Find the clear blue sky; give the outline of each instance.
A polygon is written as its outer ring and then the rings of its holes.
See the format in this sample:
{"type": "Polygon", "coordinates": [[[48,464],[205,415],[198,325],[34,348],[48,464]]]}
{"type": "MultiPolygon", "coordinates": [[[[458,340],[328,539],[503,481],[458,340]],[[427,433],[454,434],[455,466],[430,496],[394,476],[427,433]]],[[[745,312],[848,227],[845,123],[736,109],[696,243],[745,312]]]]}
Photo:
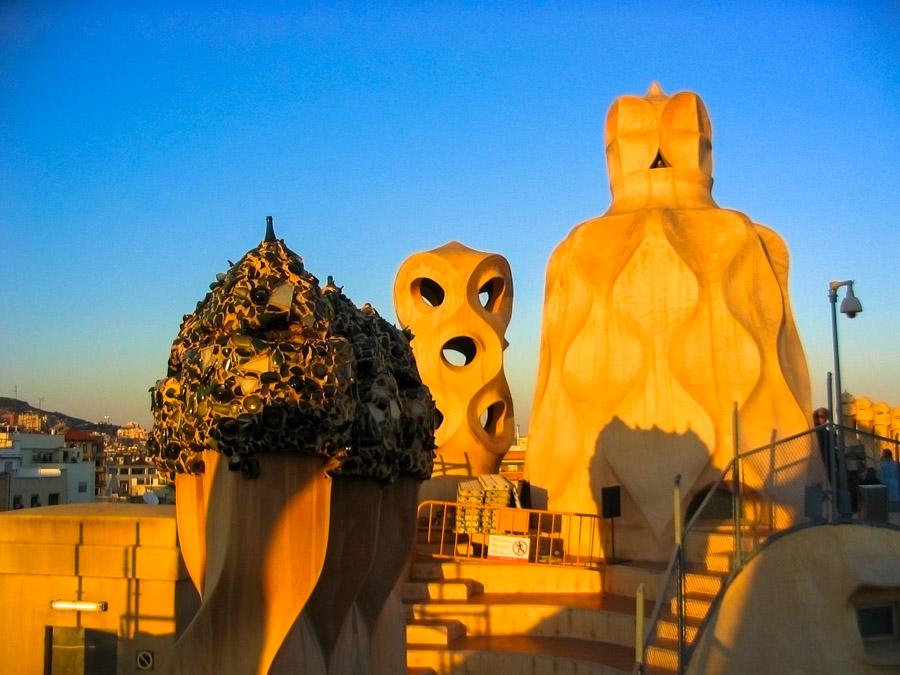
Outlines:
{"type": "Polygon", "coordinates": [[[527,427],[536,368],[545,266],[551,251],[576,223],[605,211],[609,202],[602,133],[607,108],[618,94],[641,93],[656,79],[668,93],[689,88],[704,97],[714,126],[715,197],[721,206],[737,209],[781,232],[792,252],[792,297],[813,378],[815,401],[824,402],[824,373],[832,368],[827,281],[854,277],[865,312],[841,323],[844,385],[849,390],[900,405],[900,4],[871,2],[548,3],[352,4],[254,3],[253,10],[224,4],[33,2],[0,4],[0,395],[18,397],[90,419],[149,422],[147,388],[165,373],[168,350],[182,320],[219,272],[262,239],[266,214],[275,215],[277,232],[321,279],[331,273],[358,305],[368,300],[394,321],[391,293],[394,274],[406,255],[453,240],[507,256],[513,269],[516,296],[506,361],[519,421],[527,427]]]}

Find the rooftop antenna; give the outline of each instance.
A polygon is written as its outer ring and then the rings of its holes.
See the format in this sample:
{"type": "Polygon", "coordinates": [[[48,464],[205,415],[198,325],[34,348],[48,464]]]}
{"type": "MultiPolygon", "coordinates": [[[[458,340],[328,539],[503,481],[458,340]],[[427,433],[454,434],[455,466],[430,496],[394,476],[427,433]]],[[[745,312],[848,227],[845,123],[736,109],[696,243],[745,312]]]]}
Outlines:
{"type": "Polygon", "coordinates": [[[264,240],[266,242],[273,242],[277,241],[274,231],[273,218],[271,215],[266,217],[266,232],[264,240]]]}

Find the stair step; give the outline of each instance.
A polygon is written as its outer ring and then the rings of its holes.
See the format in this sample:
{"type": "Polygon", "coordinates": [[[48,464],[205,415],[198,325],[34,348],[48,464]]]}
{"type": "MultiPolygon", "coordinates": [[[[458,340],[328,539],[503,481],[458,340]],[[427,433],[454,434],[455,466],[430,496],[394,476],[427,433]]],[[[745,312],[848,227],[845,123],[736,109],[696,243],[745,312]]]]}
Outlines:
{"type": "MultiPolygon", "coordinates": [[[[712,603],[715,599],[714,595],[692,592],[687,592],[684,598],[684,612],[686,617],[701,619],[705,618],[710,608],[712,603]]],[[[677,598],[673,597],[670,601],[670,613],[677,616],[677,598]]]]}
{"type": "Polygon", "coordinates": [[[632,673],[634,654],[633,648],[603,642],[552,637],[516,636],[466,636],[453,642],[448,649],[411,647],[408,651],[407,662],[410,667],[432,667],[440,675],[463,672],[504,673],[574,673],[596,675],[623,675],[632,673]]]}
{"type": "MultiPolygon", "coordinates": [[[[458,577],[475,579],[492,592],[509,593],[521,592],[528,593],[538,589],[545,592],[568,593],[597,593],[605,591],[617,595],[633,595],[638,585],[643,583],[645,587],[645,599],[655,600],[658,594],[665,565],[639,562],[611,565],[598,569],[569,566],[548,566],[536,564],[510,563],[488,560],[458,561],[420,558],[413,561],[411,576],[414,581],[453,579],[458,577]]],[[[706,580],[702,588],[716,592],[722,583],[716,577],[706,580]]]]}
{"type": "MultiPolygon", "coordinates": [[[[673,614],[665,614],[659,618],[656,628],[656,635],[658,640],[677,640],[678,634],[678,625],[677,616],[673,614]]],[[[703,619],[687,616],[685,618],[685,639],[687,644],[692,644],[698,633],[703,619]]]]}
{"type": "MultiPolygon", "coordinates": [[[[627,646],[633,645],[635,625],[635,598],[611,595],[606,597],[595,593],[516,593],[505,594],[485,593],[472,596],[467,602],[429,602],[410,605],[410,617],[417,619],[456,619],[467,626],[467,636],[484,636],[501,629],[506,634],[570,638],[602,641],[627,646]]],[[[652,612],[652,603],[645,602],[645,616],[652,612]]]]}
{"type": "Polygon", "coordinates": [[[657,669],[665,671],[676,672],[678,667],[678,644],[676,640],[659,639],[646,650],[645,655],[645,662],[648,667],[652,669],[657,669]]]}
{"type": "Polygon", "coordinates": [[[406,633],[407,643],[411,645],[448,646],[455,640],[462,637],[466,634],[466,627],[461,622],[453,620],[429,619],[427,620],[414,620],[406,624],[406,633]]]}
{"type": "Polygon", "coordinates": [[[401,599],[406,603],[423,602],[431,600],[468,600],[472,595],[483,592],[481,584],[471,579],[449,579],[445,580],[416,580],[405,582],[401,599]]]}
{"type": "Polygon", "coordinates": [[[728,552],[726,553],[707,553],[703,560],[706,568],[711,571],[728,573],[731,568],[733,560],[733,553],[728,552]]]}
{"type": "MultiPolygon", "coordinates": [[[[408,667],[432,669],[436,675],[465,672],[548,672],[611,675],[632,671],[635,612],[633,593],[638,583],[645,583],[646,617],[661,584],[664,566],[657,563],[637,562],[605,566],[600,569],[531,565],[484,560],[441,560],[418,556],[413,562],[410,581],[405,584],[403,597],[407,612],[408,667]],[[499,629],[507,635],[495,635],[499,629]]],[[[728,551],[708,552],[703,563],[691,566],[685,576],[685,641],[689,646],[696,638],[701,624],[727,576],[731,555],[728,551]]],[[[652,646],[648,647],[646,673],[670,673],[677,668],[677,634],[676,601],[672,599],[658,622],[652,646]]],[[[724,534],[717,544],[724,546],[724,534]]]]}
{"type": "MultiPolygon", "coordinates": [[[[733,530],[728,531],[713,531],[707,532],[699,531],[691,532],[685,539],[685,555],[688,560],[702,561],[708,553],[727,553],[733,555],[734,549],[734,537],[733,530]]],[[[766,534],[746,533],[741,536],[741,547],[744,552],[751,552],[766,539],[766,534]]]]}
{"type": "Polygon", "coordinates": [[[688,571],[685,576],[685,591],[688,593],[700,593],[710,595],[717,595],[723,586],[727,575],[725,573],[712,571],[688,571]]]}
{"type": "Polygon", "coordinates": [[[431,580],[444,578],[443,561],[435,560],[424,558],[420,558],[413,562],[410,575],[413,580],[431,580]]]}

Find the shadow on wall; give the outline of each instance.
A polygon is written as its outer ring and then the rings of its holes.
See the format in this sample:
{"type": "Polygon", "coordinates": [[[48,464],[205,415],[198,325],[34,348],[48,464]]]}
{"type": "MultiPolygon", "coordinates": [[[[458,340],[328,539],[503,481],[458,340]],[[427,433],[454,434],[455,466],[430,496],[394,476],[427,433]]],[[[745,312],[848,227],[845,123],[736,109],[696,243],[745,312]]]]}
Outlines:
{"type": "Polygon", "coordinates": [[[618,524],[630,534],[630,543],[623,540],[628,555],[645,559],[657,557],[658,542],[663,539],[669,549],[671,537],[664,536],[671,531],[673,522],[672,509],[673,480],[678,473],[682,475],[682,492],[685,503],[699,486],[699,480],[710,462],[711,451],[696,433],[689,429],[683,433],[667,432],[655,426],[648,429],[630,428],[620,417],[614,417],[602,430],[595,445],[595,451],[588,468],[590,489],[598,514],[603,515],[601,493],[603,487],[618,484],[622,486],[622,514],[618,524]],[[648,529],[655,542],[639,531],[648,529]]]}
{"type": "MultiPolygon", "coordinates": [[[[262,576],[258,574],[241,574],[244,563],[259,569],[262,556],[258,551],[250,550],[262,542],[269,542],[281,513],[279,509],[259,509],[259,503],[270,477],[264,474],[254,479],[249,479],[236,472],[217,470],[214,474],[205,522],[207,551],[204,595],[215,595],[211,598],[212,612],[229,610],[229,604],[224,589],[230,585],[239,586],[240,596],[258,599],[255,603],[262,607],[265,594],[262,576]],[[238,533],[248,520],[252,520],[255,533],[250,542],[238,533]],[[219,577],[224,574],[226,582],[219,587],[219,577]],[[248,518],[246,511],[252,511],[256,517],[248,518]],[[236,510],[244,510],[245,514],[237,515],[236,510]]],[[[217,635],[213,637],[213,643],[233,640],[241,645],[240,650],[243,654],[252,655],[243,662],[242,667],[249,668],[256,665],[257,658],[262,652],[267,626],[263,625],[254,630],[243,631],[239,634],[230,636],[217,635]]],[[[192,649],[190,630],[198,628],[192,624],[187,627],[188,639],[177,646],[192,649]]],[[[200,632],[210,625],[200,624],[200,632]]],[[[266,619],[264,612],[259,612],[261,618],[266,619]]],[[[204,647],[209,648],[210,644],[206,640],[204,647]]],[[[234,663],[242,663],[238,658],[234,663]]]]}
{"type": "Polygon", "coordinates": [[[804,516],[804,496],[806,486],[817,483],[827,486],[827,476],[820,452],[816,449],[815,431],[811,430],[805,434],[784,440],[777,440],[773,429],[770,444],[741,453],[741,475],[744,492],[749,487],[757,490],[760,496],[760,508],[757,517],[759,524],[772,529],[782,529],[802,521],[804,516]]]}
{"type": "MultiPolygon", "coordinates": [[[[706,505],[699,519],[708,523],[722,523],[730,526],[733,522],[733,494],[734,484],[732,480],[723,480],[717,486],[715,492],[706,505]]],[[[769,509],[769,505],[758,492],[744,485],[741,490],[742,519],[748,524],[759,526],[768,525],[767,513],[769,509]]],[[[708,493],[713,488],[714,482],[706,484],[698,491],[694,495],[688,504],[685,515],[685,523],[689,522],[698,510],[708,493]]]]}
{"type": "MultiPolygon", "coordinates": [[[[208,499],[198,496],[193,504],[188,501],[192,492],[183,490],[178,499],[185,516],[194,508],[198,535],[195,568],[204,567],[202,606],[171,651],[169,663],[172,672],[255,672],[261,668],[267,670],[281,643],[314,588],[322,567],[328,536],[327,521],[331,485],[322,472],[320,458],[286,453],[267,453],[261,456],[263,467],[260,476],[252,480],[228,470],[226,458],[210,451],[206,459],[206,475],[199,477],[207,481],[208,499]]],[[[189,555],[182,542],[186,561],[189,555]]],[[[192,524],[184,523],[186,533],[192,524]]]]}

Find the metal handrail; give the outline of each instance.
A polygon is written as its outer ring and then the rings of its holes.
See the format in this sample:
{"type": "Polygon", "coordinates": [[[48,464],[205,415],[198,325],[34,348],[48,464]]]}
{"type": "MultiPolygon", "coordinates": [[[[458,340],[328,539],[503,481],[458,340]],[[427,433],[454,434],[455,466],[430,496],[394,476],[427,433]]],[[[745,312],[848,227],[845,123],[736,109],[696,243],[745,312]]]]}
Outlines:
{"type": "Polygon", "coordinates": [[[437,545],[438,549],[431,557],[461,560],[488,560],[491,536],[503,535],[529,538],[528,553],[521,561],[535,564],[597,568],[604,564],[604,559],[592,556],[596,545],[599,549],[600,519],[597,514],[556,511],[485,504],[436,500],[427,500],[420,503],[417,512],[417,527],[425,538],[417,543],[437,545]],[[460,515],[467,519],[461,522],[460,515]]]}
{"type": "MultiPolygon", "coordinates": [[[[840,425],[840,428],[844,434],[854,434],[857,436],[867,437],[875,443],[890,445],[894,447],[894,455],[900,454],[900,439],[898,439],[882,436],[867,429],[856,427],[851,427],[844,425],[840,425]]],[[[900,461],[896,455],[894,459],[900,461]]],[[[833,425],[837,427],[838,425],[833,425]]]]}
{"type": "Polygon", "coordinates": [[[644,659],[643,639],[644,623],[644,584],[640,582],[636,590],[635,603],[635,641],[636,645],[635,654],[635,660],[639,667],[643,667],[644,659]]]}
{"type": "MultiPolygon", "coordinates": [[[[733,495],[732,502],[736,552],[733,567],[728,579],[733,579],[746,563],[765,542],[757,542],[750,551],[744,552],[739,535],[743,525],[741,498],[739,492],[742,482],[739,473],[742,461],[764,451],[779,448],[781,452],[793,441],[814,436],[818,430],[824,426],[830,429],[838,425],[829,423],[778,439],[744,452],[736,451],[735,456],[723,469],[714,483],[708,488],[705,496],[682,531],[682,543],[676,544],[663,574],[659,593],[645,626],[643,643],[638,650],[636,642],[636,653],[645,655],[655,638],[663,607],[670,599],[669,589],[676,575],[685,575],[684,567],[677,564],[683,553],[683,537],[696,529],[698,521],[706,510],[709,502],[731,472],[736,482],[732,491],[733,495]]],[[[846,434],[857,434],[883,446],[887,445],[900,451],[900,441],[880,436],[868,430],[842,426],[839,430],[846,434]]],[[[692,648],[687,648],[684,654],[679,654],[679,668],[685,667],[692,648]]],[[[643,673],[644,665],[636,660],[634,673],[643,673]]],[[[727,581],[718,592],[718,598],[725,592],[727,581]]],[[[736,431],[735,448],[739,447],[736,431]]],[[[830,499],[835,499],[832,488],[830,499]]],[[[682,625],[679,619],[679,632],[682,625]]]]}
{"type": "Polygon", "coordinates": [[[821,425],[817,427],[812,427],[801,432],[782,438],[778,438],[756,448],[740,453],[740,458],[743,459],[751,456],[763,451],[771,449],[775,445],[782,445],[809,435],[823,426],[830,426],[830,422],[829,425],[821,425]]]}
{"type": "MultiPolygon", "coordinates": [[[[662,613],[662,608],[668,600],[664,591],[669,585],[676,571],[676,564],[681,554],[681,547],[677,544],[673,549],[663,576],[663,580],[659,587],[660,589],[652,610],[645,624],[645,632],[641,649],[636,651],[646,654],[656,630],[657,624],[662,613]]],[[[722,471],[682,531],[682,537],[691,531],[699,517],[718,488],[723,482],[728,474],[732,469],[735,460],[731,460],[722,471]]],[[[639,665],[635,672],[642,672],[643,663],[639,665]]]]}
{"type": "MultiPolygon", "coordinates": [[[[664,581],[660,586],[660,591],[649,616],[645,623],[645,630],[642,643],[639,647],[636,645],[636,654],[646,655],[651,642],[650,636],[654,634],[660,617],[665,600],[665,594],[664,590],[668,585],[674,573],[675,567],[679,554],[677,546],[672,553],[663,576],[664,581]]],[[[637,662],[633,672],[637,675],[643,673],[643,660],[637,662]]]]}
{"type": "Polygon", "coordinates": [[[705,509],[708,503],[721,484],[723,483],[726,476],[731,471],[734,464],[734,460],[730,460],[706,494],[690,519],[684,529],[684,534],[689,533],[693,528],[700,515],[705,509]]]}

